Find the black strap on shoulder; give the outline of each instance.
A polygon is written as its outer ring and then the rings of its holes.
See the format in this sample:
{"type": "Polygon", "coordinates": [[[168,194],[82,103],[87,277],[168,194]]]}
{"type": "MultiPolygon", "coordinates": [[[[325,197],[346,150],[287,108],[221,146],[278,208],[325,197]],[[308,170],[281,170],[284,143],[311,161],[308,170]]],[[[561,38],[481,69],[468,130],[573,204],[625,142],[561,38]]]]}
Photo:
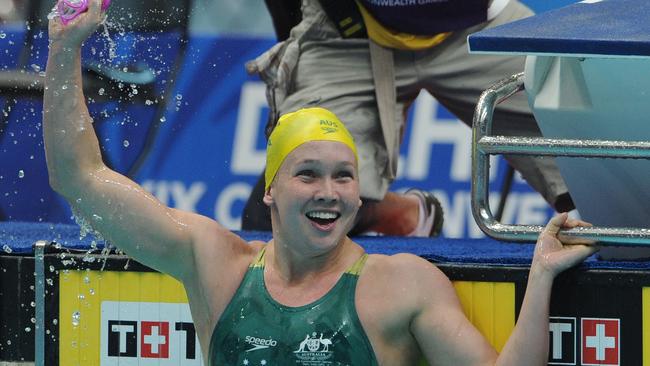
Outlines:
{"type": "Polygon", "coordinates": [[[319,0],[320,4],[327,15],[333,22],[336,26],[343,38],[367,38],[367,34],[363,19],[355,1],[353,0],[319,0]]]}

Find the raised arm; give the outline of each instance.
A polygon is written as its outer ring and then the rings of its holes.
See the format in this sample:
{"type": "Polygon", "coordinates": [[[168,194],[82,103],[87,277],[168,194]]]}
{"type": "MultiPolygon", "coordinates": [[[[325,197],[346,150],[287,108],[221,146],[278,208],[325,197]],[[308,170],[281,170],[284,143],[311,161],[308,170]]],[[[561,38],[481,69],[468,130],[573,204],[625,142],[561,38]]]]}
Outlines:
{"type": "Polygon", "coordinates": [[[577,220],[568,220],[565,213],[553,218],[539,237],[530,271],[526,292],[516,325],[501,353],[497,355],[495,351],[463,314],[461,306],[450,282],[441,274],[433,276],[436,281],[420,282],[432,290],[428,290],[433,295],[421,296],[420,305],[421,311],[417,313],[411,325],[411,330],[430,364],[439,365],[545,365],[548,359],[549,317],[550,298],[553,281],[557,274],[578,263],[595,252],[596,248],[589,245],[580,245],[580,240],[576,239],[569,245],[565,245],[557,239],[557,233],[561,227],[573,227],[587,224],[577,220]]]}
{"type": "Polygon", "coordinates": [[[516,327],[501,353],[498,364],[503,365],[546,365],[548,360],[549,320],[549,311],[552,286],[555,277],[563,271],[581,262],[598,249],[589,242],[578,238],[563,243],[556,237],[561,228],[570,228],[590,225],[582,221],[567,218],[567,214],[563,213],[551,219],[539,237],[536,245],[525,294],[516,327]]]}
{"type": "Polygon", "coordinates": [[[195,269],[193,243],[207,230],[211,228],[226,235],[224,230],[210,219],[166,207],[134,182],[109,168],[103,163],[99,145],[85,101],[82,88],[81,61],[81,46],[83,41],[92,34],[106,16],[100,9],[101,0],[90,0],[88,11],[64,26],[58,18],[50,20],[49,28],[50,44],[45,83],[43,129],[50,185],[68,200],[76,214],[80,216],[107,240],[120,248],[140,262],[180,279],[186,278],[195,269]]]}

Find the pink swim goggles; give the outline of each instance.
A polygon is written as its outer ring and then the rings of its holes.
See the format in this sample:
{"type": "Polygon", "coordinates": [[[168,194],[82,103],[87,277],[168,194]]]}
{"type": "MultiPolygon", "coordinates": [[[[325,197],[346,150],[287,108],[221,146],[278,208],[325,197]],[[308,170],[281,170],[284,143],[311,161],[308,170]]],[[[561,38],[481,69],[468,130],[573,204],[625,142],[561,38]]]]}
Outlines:
{"type": "MultiPolygon", "coordinates": [[[[60,0],[57,4],[57,8],[58,14],[63,24],[66,25],[71,21],[87,10],[88,6],[88,0],[60,0]]],[[[101,11],[106,11],[110,4],[111,0],[102,0],[101,11]]]]}

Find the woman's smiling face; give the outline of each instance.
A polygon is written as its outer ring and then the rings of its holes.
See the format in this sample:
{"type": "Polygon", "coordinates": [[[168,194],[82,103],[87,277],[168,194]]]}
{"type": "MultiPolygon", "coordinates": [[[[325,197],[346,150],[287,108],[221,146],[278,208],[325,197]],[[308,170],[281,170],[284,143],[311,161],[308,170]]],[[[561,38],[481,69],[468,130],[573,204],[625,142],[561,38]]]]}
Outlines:
{"type": "Polygon", "coordinates": [[[310,141],[299,146],[286,157],[264,198],[264,202],[275,212],[274,230],[289,234],[294,239],[307,239],[315,244],[322,241],[322,245],[335,245],[343,238],[354,224],[356,214],[361,204],[356,159],[354,153],[344,143],[328,141],[310,141]]]}

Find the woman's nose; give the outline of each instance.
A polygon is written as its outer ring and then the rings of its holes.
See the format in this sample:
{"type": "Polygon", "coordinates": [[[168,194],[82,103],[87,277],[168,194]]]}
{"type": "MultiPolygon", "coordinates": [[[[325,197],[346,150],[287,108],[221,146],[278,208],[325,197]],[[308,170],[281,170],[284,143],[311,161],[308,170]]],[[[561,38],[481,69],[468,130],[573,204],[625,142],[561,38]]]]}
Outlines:
{"type": "Polygon", "coordinates": [[[334,182],[330,179],[323,179],[320,184],[317,191],[315,196],[316,200],[328,202],[335,201],[339,198],[335,188],[334,182]]]}

